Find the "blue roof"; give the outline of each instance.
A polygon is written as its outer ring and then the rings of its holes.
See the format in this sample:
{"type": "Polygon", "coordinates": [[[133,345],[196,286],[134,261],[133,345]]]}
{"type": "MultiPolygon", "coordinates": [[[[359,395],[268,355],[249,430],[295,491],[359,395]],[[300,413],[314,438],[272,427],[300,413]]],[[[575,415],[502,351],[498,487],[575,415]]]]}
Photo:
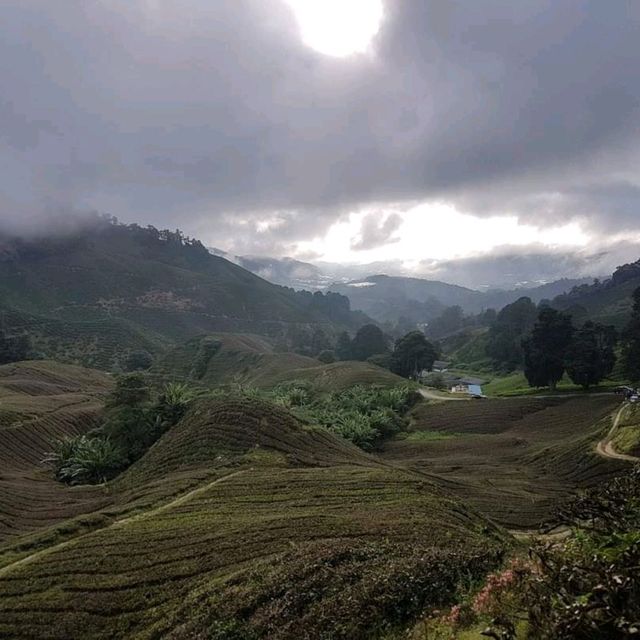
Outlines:
{"type": "Polygon", "coordinates": [[[470,384],[468,387],[469,393],[472,395],[482,395],[482,389],[480,385],[470,384]]]}

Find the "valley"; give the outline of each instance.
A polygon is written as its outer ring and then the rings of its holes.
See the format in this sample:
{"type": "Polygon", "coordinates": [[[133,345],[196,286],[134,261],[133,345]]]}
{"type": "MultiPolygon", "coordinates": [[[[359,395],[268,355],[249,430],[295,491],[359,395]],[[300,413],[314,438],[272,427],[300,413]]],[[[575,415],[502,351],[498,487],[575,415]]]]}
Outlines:
{"type": "MultiPolygon", "coordinates": [[[[243,395],[198,400],[180,424],[165,434],[140,460],[107,485],[69,488],[55,481],[41,462],[56,437],[89,431],[113,382],[100,372],[46,362],[24,363],[0,367],[3,466],[0,481],[2,504],[0,560],[0,637],[61,638],[188,638],[200,628],[232,625],[243,633],[272,638],[356,637],[373,623],[400,624],[419,610],[410,608],[397,618],[384,603],[381,578],[397,580],[393,597],[400,599],[413,580],[438,580],[451,586],[430,595],[425,583],[421,598],[446,603],[460,575],[488,572],[516,542],[508,531],[536,529],[551,519],[554,505],[577,489],[595,485],[615,475],[626,463],[597,456],[594,446],[608,431],[619,401],[610,396],[550,399],[522,398],[451,402],[422,399],[411,411],[408,429],[387,442],[380,451],[368,454],[323,429],[301,423],[285,408],[243,395]],[[431,559],[421,568],[419,553],[431,559]],[[371,613],[372,598],[383,598],[371,613]]],[[[349,384],[360,374],[356,366],[349,384]]]]}

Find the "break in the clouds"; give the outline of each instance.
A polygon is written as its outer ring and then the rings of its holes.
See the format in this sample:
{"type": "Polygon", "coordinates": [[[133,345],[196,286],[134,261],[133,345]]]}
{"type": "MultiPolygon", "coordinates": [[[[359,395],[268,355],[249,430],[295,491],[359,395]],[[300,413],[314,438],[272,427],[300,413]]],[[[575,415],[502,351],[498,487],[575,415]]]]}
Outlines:
{"type": "Polygon", "coordinates": [[[575,228],[590,241],[607,232],[634,233],[640,204],[640,37],[640,4],[625,1],[483,0],[385,0],[381,24],[370,27],[371,43],[342,58],[312,49],[289,0],[4,0],[0,5],[0,221],[15,228],[36,227],[44,212],[61,208],[102,210],[128,220],[180,228],[237,253],[309,252],[355,213],[363,216],[363,226],[346,240],[359,255],[373,248],[401,250],[406,211],[421,205],[424,211],[453,211],[449,226],[462,214],[485,220],[485,232],[502,219],[501,230],[575,228]],[[367,212],[384,212],[371,219],[367,212]]]}

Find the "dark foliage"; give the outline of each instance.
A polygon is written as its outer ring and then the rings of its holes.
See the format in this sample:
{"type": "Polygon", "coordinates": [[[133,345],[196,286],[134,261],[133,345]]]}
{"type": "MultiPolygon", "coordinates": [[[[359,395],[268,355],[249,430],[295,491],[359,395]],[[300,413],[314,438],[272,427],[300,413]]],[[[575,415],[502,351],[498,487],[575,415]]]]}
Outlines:
{"type": "Polygon", "coordinates": [[[423,333],[419,331],[413,331],[396,341],[394,350],[391,357],[391,371],[404,377],[415,377],[424,369],[431,370],[437,357],[437,353],[433,345],[428,341],[423,333]]]}
{"type": "Polygon", "coordinates": [[[626,377],[635,384],[640,384],[640,287],[634,291],[633,296],[634,302],[632,316],[623,333],[623,345],[622,356],[623,370],[626,377]]]}
{"type": "Polygon", "coordinates": [[[530,298],[524,296],[515,302],[503,308],[498,314],[489,331],[486,353],[498,366],[506,371],[511,371],[523,364],[524,360],[522,345],[522,339],[534,326],[538,312],[537,308],[530,298]]]}
{"type": "Polygon", "coordinates": [[[124,360],[124,369],[129,372],[149,370],[153,363],[153,357],[147,350],[136,350],[130,352],[124,360]]]}
{"type": "Polygon", "coordinates": [[[352,359],[351,338],[347,332],[341,332],[338,337],[335,352],[337,359],[343,361],[352,359]]]}
{"type": "Polygon", "coordinates": [[[615,328],[591,322],[587,322],[578,330],[574,334],[566,352],[565,360],[566,370],[572,381],[586,389],[601,382],[612,371],[616,361],[615,348],[617,338],[615,328]]]}
{"type": "Polygon", "coordinates": [[[28,359],[31,347],[29,338],[27,334],[23,333],[12,335],[6,333],[0,329],[0,365],[24,360],[28,359]]]}
{"type": "Polygon", "coordinates": [[[357,332],[351,343],[351,357],[355,360],[365,361],[373,355],[382,353],[387,350],[387,339],[381,329],[375,325],[368,324],[361,327],[357,332]]]}
{"type": "Polygon", "coordinates": [[[529,337],[524,340],[522,344],[524,352],[525,375],[531,387],[540,387],[549,386],[553,391],[564,374],[566,353],[570,343],[574,330],[571,322],[571,318],[549,307],[541,309],[536,323],[529,337]]]}

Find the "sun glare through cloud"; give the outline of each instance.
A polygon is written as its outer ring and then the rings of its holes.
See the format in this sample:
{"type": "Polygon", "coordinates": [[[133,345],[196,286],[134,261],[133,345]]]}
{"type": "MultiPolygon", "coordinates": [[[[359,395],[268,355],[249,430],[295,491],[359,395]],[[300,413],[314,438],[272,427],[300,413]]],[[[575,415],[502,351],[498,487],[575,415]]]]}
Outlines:
{"type": "Polygon", "coordinates": [[[553,227],[542,228],[520,223],[516,216],[500,216],[481,218],[459,212],[452,206],[442,203],[416,206],[404,212],[395,212],[403,218],[396,237],[390,238],[389,242],[368,250],[353,251],[353,239],[358,237],[367,212],[352,213],[347,220],[334,224],[324,237],[298,245],[299,253],[311,252],[330,262],[346,262],[365,263],[378,260],[392,260],[402,256],[405,262],[413,262],[428,258],[439,260],[487,252],[502,245],[525,245],[541,243],[551,246],[584,247],[590,240],[589,235],[575,222],[553,227]]]}
{"type": "Polygon", "coordinates": [[[303,41],[310,47],[325,55],[337,57],[343,57],[366,51],[380,27],[383,15],[382,0],[286,0],[294,12],[298,23],[303,41]]]}

